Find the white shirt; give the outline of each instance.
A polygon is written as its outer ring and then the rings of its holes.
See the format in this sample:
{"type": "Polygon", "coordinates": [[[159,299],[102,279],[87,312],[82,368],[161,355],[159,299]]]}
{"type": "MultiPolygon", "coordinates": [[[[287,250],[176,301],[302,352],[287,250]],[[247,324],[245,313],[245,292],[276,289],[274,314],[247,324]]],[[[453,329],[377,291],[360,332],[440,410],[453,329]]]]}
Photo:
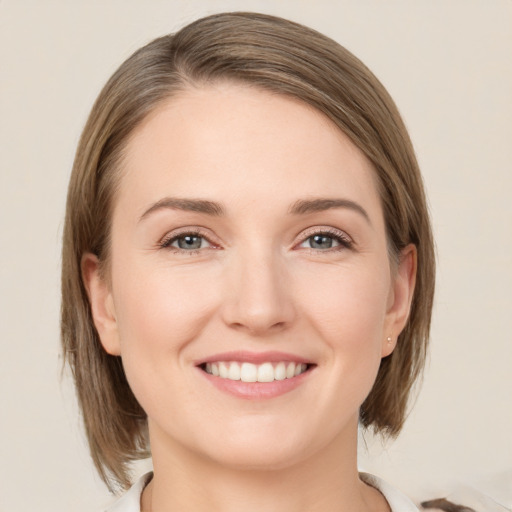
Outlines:
{"type": "MultiPolygon", "coordinates": [[[[386,499],[390,507],[392,512],[420,512],[412,501],[399,491],[379,478],[367,473],[360,473],[361,480],[371,486],[379,490],[386,499]]],[[[152,473],[148,473],[143,476],[121,497],[109,508],[104,512],[140,512],[140,501],[142,492],[145,486],[152,476],[152,473]]]]}

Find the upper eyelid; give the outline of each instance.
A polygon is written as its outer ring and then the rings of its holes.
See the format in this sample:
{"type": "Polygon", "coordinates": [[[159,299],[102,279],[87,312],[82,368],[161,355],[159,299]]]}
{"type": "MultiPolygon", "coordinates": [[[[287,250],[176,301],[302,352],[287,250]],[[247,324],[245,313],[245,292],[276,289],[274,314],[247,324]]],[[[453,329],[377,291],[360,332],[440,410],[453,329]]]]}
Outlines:
{"type": "Polygon", "coordinates": [[[177,228],[177,229],[167,233],[158,241],[158,245],[162,247],[170,245],[174,240],[182,236],[190,235],[202,237],[203,238],[213,245],[217,245],[219,244],[212,239],[214,238],[207,233],[206,234],[204,229],[199,227],[186,227],[182,228],[177,228]]]}
{"type": "Polygon", "coordinates": [[[345,231],[331,226],[317,226],[309,228],[302,231],[295,239],[304,240],[316,234],[326,234],[330,235],[344,239],[353,243],[354,239],[345,231]]]}
{"type": "Polygon", "coordinates": [[[353,238],[345,231],[331,226],[316,226],[302,231],[294,243],[292,248],[295,250],[300,250],[310,251],[316,254],[327,254],[336,253],[342,250],[356,250],[357,245],[353,238]],[[316,235],[326,235],[338,240],[339,245],[328,249],[307,248],[301,247],[307,240],[316,235]]]}

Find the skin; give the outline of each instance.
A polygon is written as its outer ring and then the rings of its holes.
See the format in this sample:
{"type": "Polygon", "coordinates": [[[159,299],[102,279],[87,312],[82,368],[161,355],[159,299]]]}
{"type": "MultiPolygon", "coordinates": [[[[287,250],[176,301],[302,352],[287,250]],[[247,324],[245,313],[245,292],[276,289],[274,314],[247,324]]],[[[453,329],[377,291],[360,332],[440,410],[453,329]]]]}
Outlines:
{"type": "Polygon", "coordinates": [[[414,287],[415,249],[407,246],[396,269],[389,262],[383,215],[371,163],[324,115],[295,100],[246,86],[224,83],[186,90],[155,110],[133,133],[127,148],[113,214],[110,277],[102,281],[95,255],[85,254],[82,265],[96,326],[106,352],[121,356],[130,386],[147,413],[155,475],[142,497],[143,510],[248,511],[382,511],[390,509],[380,493],[359,480],[357,469],[357,429],[359,409],[374,383],[381,358],[390,354],[407,318],[414,287]],[[244,399],[221,392],[197,366],[199,361],[233,349],[252,352],[281,351],[306,359],[312,366],[295,389],[271,398],[244,399]],[[223,207],[224,215],[155,206],[163,198],[211,200],[223,207]],[[320,198],[343,199],[353,205],[302,213],[288,213],[296,201],[320,198]],[[180,249],[177,237],[189,232],[201,237],[199,250],[180,249]],[[324,245],[317,246],[311,236],[324,232],[324,245]]]}

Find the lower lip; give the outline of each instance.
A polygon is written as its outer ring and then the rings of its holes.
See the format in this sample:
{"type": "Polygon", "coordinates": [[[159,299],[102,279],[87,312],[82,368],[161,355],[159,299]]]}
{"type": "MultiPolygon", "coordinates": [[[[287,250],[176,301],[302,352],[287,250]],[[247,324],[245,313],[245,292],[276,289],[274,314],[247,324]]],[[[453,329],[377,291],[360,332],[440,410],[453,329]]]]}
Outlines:
{"type": "Polygon", "coordinates": [[[263,400],[277,397],[293,390],[303,383],[308,377],[311,372],[311,369],[295,377],[282,380],[276,380],[266,383],[255,382],[251,383],[245,382],[238,380],[236,381],[211,375],[200,368],[198,368],[202,375],[214,386],[221,391],[235,397],[250,400],[263,400]]]}

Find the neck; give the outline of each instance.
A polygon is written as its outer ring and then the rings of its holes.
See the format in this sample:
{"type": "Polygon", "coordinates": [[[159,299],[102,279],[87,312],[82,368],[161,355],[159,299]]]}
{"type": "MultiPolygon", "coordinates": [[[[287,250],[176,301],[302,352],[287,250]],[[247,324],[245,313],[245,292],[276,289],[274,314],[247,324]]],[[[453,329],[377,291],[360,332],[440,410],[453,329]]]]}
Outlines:
{"type": "Polygon", "coordinates": [[[203,457],[174,442],[164,441],[156,430],[150,427],[151,443],[153,453],[154,477],[142,496],[142,512],[168,512],[180,510],[235,512],[241,510],[245,512],[287,512],[384,511],[390,510],[381,494],[359,480],[357,469],[357,420],[353,427],[320,452],[291,465],[269,468],[230,467],[203,457]]]}

